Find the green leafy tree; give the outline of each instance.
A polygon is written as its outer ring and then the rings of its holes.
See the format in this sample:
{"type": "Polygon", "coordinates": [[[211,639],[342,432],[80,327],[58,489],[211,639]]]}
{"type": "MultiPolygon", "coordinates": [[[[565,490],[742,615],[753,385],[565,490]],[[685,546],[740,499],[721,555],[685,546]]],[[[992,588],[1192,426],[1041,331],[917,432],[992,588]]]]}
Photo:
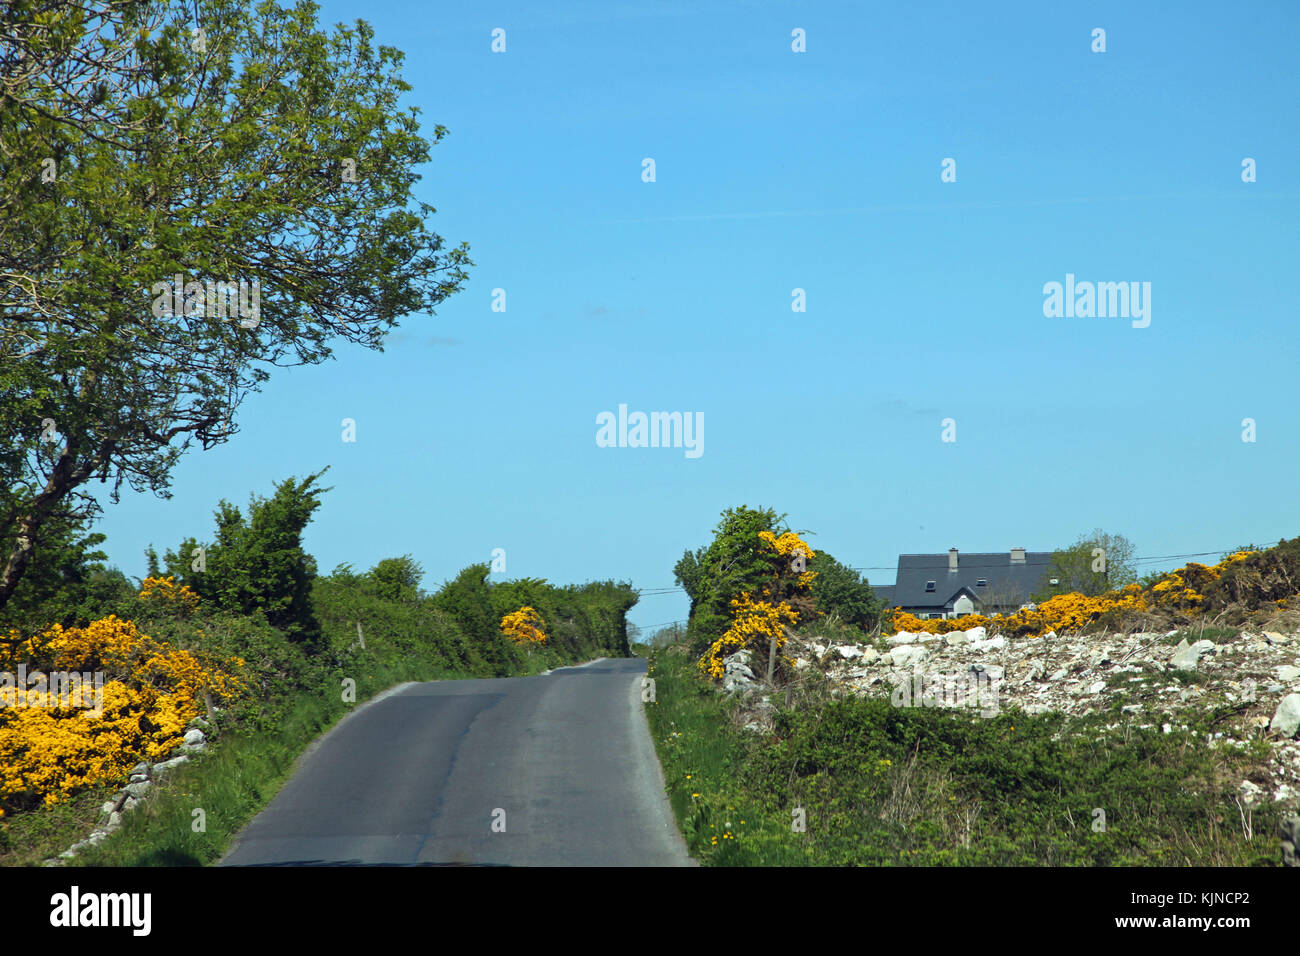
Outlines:
{"type": "Polygon", "coordinates": [[[698,650],[708,646],[726,630],[733,618],[732,600],[747,592],[757,600],[788,601],[801,616],[811,614],[813,601],[796,586],[800,574],[792,568],[790,559],[779,555],[758,536],[767,531],[778,537],[790,530],[785,523],[785,515],[779,515],[772,509],[742,507],[725,509],[710,544],[693,552],[688,550],[674,568],[675,579],[692,599],[688,629],[693,647],[698,650]]]}
{"type": "Polygon", "coordinates": [[[315,561],[302,548],[302,535],[327,488],[318,487],[317,482],[327,469],[300,480],[288,479],[277,484],[270,499],[251,495],[247,515],[223,499],[215,512],[216,532],[214,543],[204,546],[193,538],[185,539],[178,552],[168,551],[165,557],[166,572],[195,591],[201,599],[218,608],[241,614],[263,613],[267,621],[295,642],[313,650],[319,642],[320,629],[311,606],[312,583],[317,571],[315,561]]]}
{"type": "Polygon", "coordinates": [[[743,506],[724,510],[711,543],[694,551],[687,550],[674,568],[675,582],[685,590],[691,600],[688,629],[693,647],[699,649],[708,645],[726,630],[732,618],[730,601],[752,586],[769,568],[770,562],[762,550],[758,532],[773,530],[779,518],[773,509],[753,509],[743,506]]]}
{"type": "Polygon", "coordinates": [[[501,616],[494,609],[488,583],[489,565],[482,562],[465,568],[453,579],[446,582],[430,600],[434,607],[446,613],[481,650],[483,658],[492,668],[494,674],[505,674],[518,664],[518,655],[500,629],[501,616]]]}
{"type": "Polygon", "coordinates": [[[1135,547],[1126,537],[1096,529],[1092,533],[1083,535],[1070,547],[1054,551],[1043,580],[1033,598],[1034,602],[1040,602],[1054,595],[1075,592],[1090,596],[1097,596],[1109,590],[1119,589],[1138,580],[1134,565],[1135,547]],[[1057,581],[1056,586],[1049,583],[1054,577],[1057,581]]]}
{"type": "Polygon", "coordinates": [[[39,547],[34,555],[31,570],[0,614],[0,627],[16,627],[23,633],[31,633],[55,623],[71,626],[86,624],[89,619],[122,610],[121,604],[134,598],[138,589],[118,570],[104,565],[107,555],[98,548],[105,540],[104,534],[86,532],[83,523],[59,514],[41,527],[39,547]]]}
{"type": "Polygon", "coordinates": [[[817,572],[811,584],[811,592],[818,611],[826,615],[834,614],[847,624],[865,631],[873,629],[879,621],[885,603],[876,597],[865,577],[853,569],[842,564],[826,552],[818,552],[808,563],[809,570],[817,572]]]}
{"type": "Polygon", "coordinates": [[[100,506],[87,487],[92,480],[109,483],[115,501],[122,484],[168,497],[171,469],[193,441],[207,449],[231,438],[241,401],[269,378],[269,368],[325,362],[339,342],[379,349],[401,316],[427,313],[462,286],[470,262],[466,245],[449,250],[425,224],[435,209],[412,198],[418,169],[447,131],[441,126],[422,136],[414,108],[402,107],[401,51],[373,43],[373,29],[362,21],[319,31],[315,4],[303,0],[290,7],[245,0],[9,0],[0,21],[0,541],[0,608],[8,602],[32,562],[44,525],[61,511],[91,516],[100,506]]]}
{"type": "Polygon", "coordinates": [[[409,554],[399,557],[383,559],[368,572],[367,576],[381,597],[392,600],[415,601],[420,597],[419,586],[424,574],[423,568],[409,554]]]}

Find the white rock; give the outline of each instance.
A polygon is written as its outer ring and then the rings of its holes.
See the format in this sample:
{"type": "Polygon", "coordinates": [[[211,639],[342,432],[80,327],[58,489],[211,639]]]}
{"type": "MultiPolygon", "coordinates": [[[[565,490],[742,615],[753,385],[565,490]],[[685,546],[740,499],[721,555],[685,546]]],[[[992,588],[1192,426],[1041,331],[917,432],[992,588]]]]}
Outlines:
{"type": "Polygon", "coordinates": [[[898,633],[887,638],[886,642],[890,647],[900,645],[911,644],[915,642],[915,636],[909,632],[905,631],[899,631],[898,633]]]}
{"type": "Polygon", "coordinates": [[[964,632],[951,632],[944,637],[945,644],[950,647],[965,645],[969,640],[964,632]]]}
{"type": "Polygon", "coordinates": [[[201,730],[195,728],[185,732],[183,739],[183,743],[190,745],[197,745],[206,742],[206,736],[201,730]]]}
{"type": "Polygon", "coordinates": [[[846,660],[851,660],[861,656],[863,653],[862,649],[853,645],[842,645],[835,648],[840,657],[846,660]]]}
{"type": "Polygon", "coordinates": [[[998,681],[1002,680],[1005,674],[1005,670],[1002,666],[979,663],[971,664],[970,671],[974,673],[986,675],[991,681],[998,681]]]}
{"type": "Polygon", "coordinates": [[[986,639],[987,635],[987,629],[983,626],[976,626],[965,631],[964,633],[967,639],[971,641],[982,641],[986,639]]]}
{"type": "Polygon", "coordinates": [[[967,645],[969,649],[979,652],[990,651],[999,651],[1004,649],[1006,645],[1006,641],[1003,636],[999,635],[985,640],[973,642],[967,645]]]}
{"type": "Polygon", "coordinates": [[[1184,638],[1177,646],[1170,660],[1170,665],[1176,669],[1185,670],[1195,670],[1202,656],[1203,656],[1214,648],[1213,642],[1207,641],[1198,641],[1190,646],[1184,638]]]}
{"type": "Polygon", "coordinates": [[[1300,694],[1293,693],[1286,696],[1281,702],[1270,724],[1270,730],[1287,739],[1294,737],[1300,728],[1300,694]]]}
{"type": "Polygon", "coordinates": [[[929,659],[931,653],[923,647],[910,645],[903,645],[894,649],[888,656],[892,658],[893,666],[899,667],[922,662],[929,659]]]}
{"type": "Polygon", "coordinates": [[[1282,665],[1277,668],[1278,678],[1289,683],[1300,679],[1300,666],[1290,665],[1282,665]]]}
{"type": "Polygon", "coordinates": [[[1097,694],[1102,692],[1106,687],[1106,683],[1103,681],[1097,681],[1089,686],[1088,691],[1091,694],[1097,694]]]}
{"type": "Polygon", "coordinates": [[[723,677],[722,686],[725,692],[729,692],[748,688],[754,685],[754,681],[739,674],[733,672],[729,670],[723,677]]]}
{"type": "Polygon", "coordinates": [[[869,646],[864,648],[861,657],[862,663],[873,663],[879,660],[881,655],[875,648],[869,646]]]}
{"type": "MultiPolygon", "coordinates": [[[[729,676],[733,676],[745,680],[753,681],[755,678],[753,671],[745,664],[736,662],[726,664],[724,673],[729,676]]],[[[187,746],[197,746],[197,744],[190,744],[187,746]]]]}

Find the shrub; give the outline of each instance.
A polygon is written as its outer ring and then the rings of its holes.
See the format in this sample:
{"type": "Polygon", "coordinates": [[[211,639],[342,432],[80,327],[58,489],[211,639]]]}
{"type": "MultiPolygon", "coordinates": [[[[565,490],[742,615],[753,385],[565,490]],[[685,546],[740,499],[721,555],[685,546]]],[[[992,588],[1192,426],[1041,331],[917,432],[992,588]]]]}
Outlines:
{"type": "Polygon", "coordinates": [[[16,630],[0,641],[0,670],[17,671],[22,663],[30,670],[102,673],[103,709],[97,717],[87,712],[96,702],[83,690],[82,701],[69,701],[67,706],[50,706],[51,701],[32,700],[16,689],[0,712],[0,809],[27,808],[39,802],[54,803],[87,786],[124,779],[132,764],[160,759],[181,743],[186,724],[199,714],[203,700],[229,701],[246,691],[239,675],[245,662],[237,657],[217,662],[139,632],[134,623],[110,616],[81,628],[65,628],[57,624],[35,637],[24,640],[16,630]]]}

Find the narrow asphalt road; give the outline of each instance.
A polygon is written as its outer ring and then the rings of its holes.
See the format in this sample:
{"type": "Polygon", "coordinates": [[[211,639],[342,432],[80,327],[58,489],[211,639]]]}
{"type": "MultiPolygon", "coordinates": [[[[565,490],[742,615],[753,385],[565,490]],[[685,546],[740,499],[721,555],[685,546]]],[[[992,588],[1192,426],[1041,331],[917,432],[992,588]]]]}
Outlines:
{"type": "Polygon", "coordinates": [[[308,749],[293,776],[265,810],[238,835],[220,865],[427,864],[654,866],[692,865],[663,791],[662,775],[646,723],[641,698],[642,659],[607,659],[534,677],[408,683],[359,707],[308,749]]]}

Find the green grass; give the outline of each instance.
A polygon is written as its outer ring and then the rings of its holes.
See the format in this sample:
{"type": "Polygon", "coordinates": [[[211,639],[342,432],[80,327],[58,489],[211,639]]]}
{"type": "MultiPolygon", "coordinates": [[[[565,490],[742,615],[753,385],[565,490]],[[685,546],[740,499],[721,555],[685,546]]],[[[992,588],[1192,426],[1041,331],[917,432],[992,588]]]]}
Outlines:
{"type": "Polygon", "coordinates": [[[1180,629],[1176,633],[1163,637],[1159,643],[1175,646],[1185,639],[1189,645],[1203,639],[1212,641],[1217,644],[1233,643],[1243,638],[1243,632],[1240,628],[1198,625],[1187,628],[1180,629]]]}
{"type": "Polygon", "coordinates": [[[1236,785],[1265,759],[1266,745],[1208,746],[1204,737],[1219,717],[1209,713],[1185,734],[1136,729],[1140,715],[1109,734],[1103,726],[1114,714],[1074,718],[1053,714],[1030,716],[1008,709],[989,720],[961,712],[892,707],[887,698],[804,699],[793,709],[778,712],[774,734],[761,736],[735,729],[731,704],[699,676],[689,655],[667,650],[651,659],[658,692],[648,714],[674,811],[692,854],[706,865],[1201,865],[1220,866],[1273,865],[1278,855],[1272,835],[1278,811],[1263,807],[1244,821],[1234,798],[1236,785]],[[796,809],[804,811],[806,831],[793,827],[796,809]]]}

